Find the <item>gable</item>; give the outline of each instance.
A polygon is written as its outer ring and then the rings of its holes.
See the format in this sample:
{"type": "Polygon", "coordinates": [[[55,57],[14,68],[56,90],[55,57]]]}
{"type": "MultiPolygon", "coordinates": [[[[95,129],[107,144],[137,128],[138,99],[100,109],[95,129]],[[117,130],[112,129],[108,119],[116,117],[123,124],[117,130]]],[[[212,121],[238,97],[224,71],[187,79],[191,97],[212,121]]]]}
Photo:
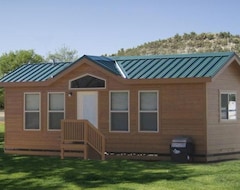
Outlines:
{"type": "Polygon", "coordinates": [[[238,89],[238,87],[240,83],[240,70],[239,63],[237,61],[233,61],[224,69],[220,72],[213,78],[212,82],[207,85],[210,86],[219,85],[218,89],[222,88],[227,89],[229,88],[238,89]],[[235,86],[234,88],[230,86],[235,86]]]}
{"type": "Polygon", "coordinates": [[[108,57],[102,56],[98,56],[84,55],[81,59],[85,57],[93,62],[99,66],[103,68],[116,75],[121,75],[120,71],[117,65],[116,61],[108,57]]]}

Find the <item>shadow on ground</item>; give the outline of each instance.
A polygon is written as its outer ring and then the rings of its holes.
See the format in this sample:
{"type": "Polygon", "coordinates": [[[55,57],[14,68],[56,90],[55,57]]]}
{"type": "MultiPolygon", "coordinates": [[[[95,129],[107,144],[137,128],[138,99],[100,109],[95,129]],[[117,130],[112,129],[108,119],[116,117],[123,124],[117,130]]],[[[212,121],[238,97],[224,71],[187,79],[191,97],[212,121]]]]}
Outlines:
{"type": "MultiPolygon", "coordinates": [[[[72,186],[82,188],[94,188],[107,186],[112,184],[131,183],[146,184],[161,180],[177,181],[186,179],[191,177],[192,173],[189,168],[185,168],[180,165],[167,162],[153,162],[135,161],[119,160],[97,161],[89,160],[69,159],[62,160],[58,157],[25,156],[8,155],[3,153],[2,145],[0,143],[0,189],[14,190],[27,189],[31,190],[40,189],[63,189],[72,185],[72,186]]],[[[0,135],[0,141],[3,142],[3,132],[0,135]]]]}

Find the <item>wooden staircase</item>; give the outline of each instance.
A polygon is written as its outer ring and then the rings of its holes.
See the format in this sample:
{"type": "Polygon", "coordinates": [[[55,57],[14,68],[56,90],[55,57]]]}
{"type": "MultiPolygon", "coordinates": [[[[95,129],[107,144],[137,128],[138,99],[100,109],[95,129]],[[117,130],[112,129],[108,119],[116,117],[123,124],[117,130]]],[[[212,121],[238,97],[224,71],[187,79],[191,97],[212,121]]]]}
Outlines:
{"type": "Polygon", "coordinates": [[[105,160],[105,138],[101,132],[96,129],[88,120],[62,120],[61,125],[61,159],[64,159],[64,157],[80,157],[85,159],[89,158],[88,154],[89,150],[89,148],[93,149],[101,158],[103,160],[105,160]]]}

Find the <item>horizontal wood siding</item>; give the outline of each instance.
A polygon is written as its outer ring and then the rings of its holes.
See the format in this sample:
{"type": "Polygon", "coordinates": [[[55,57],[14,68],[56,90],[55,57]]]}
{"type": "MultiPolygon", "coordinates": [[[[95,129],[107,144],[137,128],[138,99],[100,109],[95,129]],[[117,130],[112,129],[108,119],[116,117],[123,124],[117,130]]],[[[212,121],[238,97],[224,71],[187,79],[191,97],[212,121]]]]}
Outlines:
{"type": "MultiPolygon", "coordinates": [[[[29,154],[26,152],[30,151],[34,155],[48,155],[46,154],[53,155],[60,154],[60,141],[61,143],[60,135],[60,131],[48,131],[48,117],[47,98],[49,92],[65,92],[65,119],[77,119],[77,105],[76,107],[77,96],[76,95],[77,91],[73,90],[69,90],[69,80],[78,77],[87,73],[98,76],[104,78],[108,81],[109,77],[110,76],[106,76],[101,72],[94,70],[86,64],[83,63],[80,67],[75,70],[68,75],[64,76],[49,86],[44,86],[36,87],[38,86],[16,87],[5,87],[5,123],[6,127],[5,132],[5,152],[10,153],[18,153],[29,154]],[[23,125],[24,121],[24,92],[39,92],[41,96],[41,127],[39,131],[29,131],[25,130],[23,125]],[[68,94],[71,91],[73,96],[69,97],[68,98],[68,94]],[[54,151],[51,154],[50,151],[54,151]]],[[[107,91],[107,89],[99,91],[107,91]]]]}
{"type": "Polygon", "coordinates": [[[206,151],[206,114],[205,110],[206,106],[205,99],[206,92],[205,83],[177,84],[144,84],[140,85],[136,83],[128,84],[109,73],[100,69],[95,68],[84,63],[79,66],[63,77],[46,87],[35,87],[21,88],[15,87],[6,89],[6,137],[5,148],[34,149],[60,149],[60,132],[47,131],[47,92],[66,92],[66,110],[65,119],[77,119],[77,90],[69,90],[69,80],[76,78],[87,73],[100,77],[106,80],[106,89],[102,89],[98,90],[99,99],[98,111],[99,115],[98,119],[99,124],[98,129],[103,133],[106,138],[106,152],[132,152],[149,153],[170,154],[169,147],[172,139],[178,135],[187,135],[193,138],[196,148],[196,154],[204,154],[206,151]],[[130,94],[130,128],[129,132],[110,132],[109,127],[109,90],[128,90],[130,94]],[[141,132],[138,131],[139,120],[138,115],[138,94],[140,90],[157,90],[159,95],[159,131],[151,133],[141,132]],[[30,92],[41,92],[41,130],[32,132],[23,130],[23,94],[25,91],[30,92]],[[69,97],[67,95],[71,91],[73,96],[69,97]]]}
{"type": "MultiPolygon", "coordinates": [[[[41,150],[60,150],[60,131],[51,131],[51,132],[47,130],[47,93],[46,89],[42,88],[38,88],[34,87],[35,88],[9,88],[5,89],[5,98],[6,96],[5,105],[5,126],[6,124],[5,133],[5,146],[6,152],[11,153],[13,149],[20,150],[18,149],[25,150],[36,150],[34,151],[41,150]],[[24,92],[41,92],[41,121],[40,130],[36,131],[24,130],[24,111],[23,113],[24,107],[24,92]]],[[[39,154],[45,154],[40,152],[39,152],[39,154]]],[[[38,154],[37,152],[32,154],[38,154]]]]}
{"type": "Polygon", "coordinates": [[[187,135],[192,137],[196,146],[196,154],[206,154],[206,121],[205,84],[195,84],[157,85],[159,86],[154,85],[138,86],[136,85],[127,87],[117,83],[118,82],[112,80],[111,83],[113,83],[111,87],[112,88],[120,90],[130,90],[130,131],[126,133],[109,132],[109,101],[108,92],[100,92],[100,99],[105,101],[100,101],[100,109],[103,110],[100,119],[100,128],[107,138],[107,145],[106,150],[110,152],[129,152],[156,153],[169,154],[169,147],[172,139],[178,135],[187,135]],[[159,132],[156,133],[138,132],[138,90],[157,90],[159,93],[159,132]]]}
{"type": "MultiPolygon", "coordinates": [[[[207,100],[208,104],[207,108],[208,112],[207,135],[207,152],[209,156],[208,161],[220,159],[230,159],[236,158],[236,153],[240,151],[240,108],[240,90],[239,86],[240,82],[240,77],[239,73],[240,73],[239,65],[234,61],[229,67],[224,70],[224,72],[217,76],[215,80],[207,85],[207,100]],[[237,121],[228,121],[224,122],[220,121],[220,103],[219,105],[220,100],[219,91],[222,90],[233,91],[237,93],[237,121]],[[232,156],[227,154],[230,154],[233,153],[232,156]]],[[[238,157],[240,158],[239,154],[238,157]]]]}

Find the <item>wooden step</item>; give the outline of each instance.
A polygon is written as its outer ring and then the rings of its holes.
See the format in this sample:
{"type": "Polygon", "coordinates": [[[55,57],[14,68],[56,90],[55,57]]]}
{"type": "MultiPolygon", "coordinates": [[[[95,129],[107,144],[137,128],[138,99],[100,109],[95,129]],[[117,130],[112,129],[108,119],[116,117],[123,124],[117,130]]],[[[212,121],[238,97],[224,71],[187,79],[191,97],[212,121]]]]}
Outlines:
{"type": "Polygon", "coordinates": [[[64,151],[64,157],[69,157],[78,158],[82,158],[83,160],[84,156],[84,153],[82,152],[70,152],[66,151],[65,153],[64,151]]]}
{"type": "Polygon", "coordinates": [[[71,144],[67,143],[69,144],[61,144],[61,149],[68,150],[84,151],[86,147],[86,145],[84,144],[71,144]]]}
{"type": "Polygon", "coordinates": [[[87,146],[86,144],[70,143],[62,143],[61,146],[61,159],[64,159],[64,157],[81,157],[85,159],[87,159],[87,146]]]}

